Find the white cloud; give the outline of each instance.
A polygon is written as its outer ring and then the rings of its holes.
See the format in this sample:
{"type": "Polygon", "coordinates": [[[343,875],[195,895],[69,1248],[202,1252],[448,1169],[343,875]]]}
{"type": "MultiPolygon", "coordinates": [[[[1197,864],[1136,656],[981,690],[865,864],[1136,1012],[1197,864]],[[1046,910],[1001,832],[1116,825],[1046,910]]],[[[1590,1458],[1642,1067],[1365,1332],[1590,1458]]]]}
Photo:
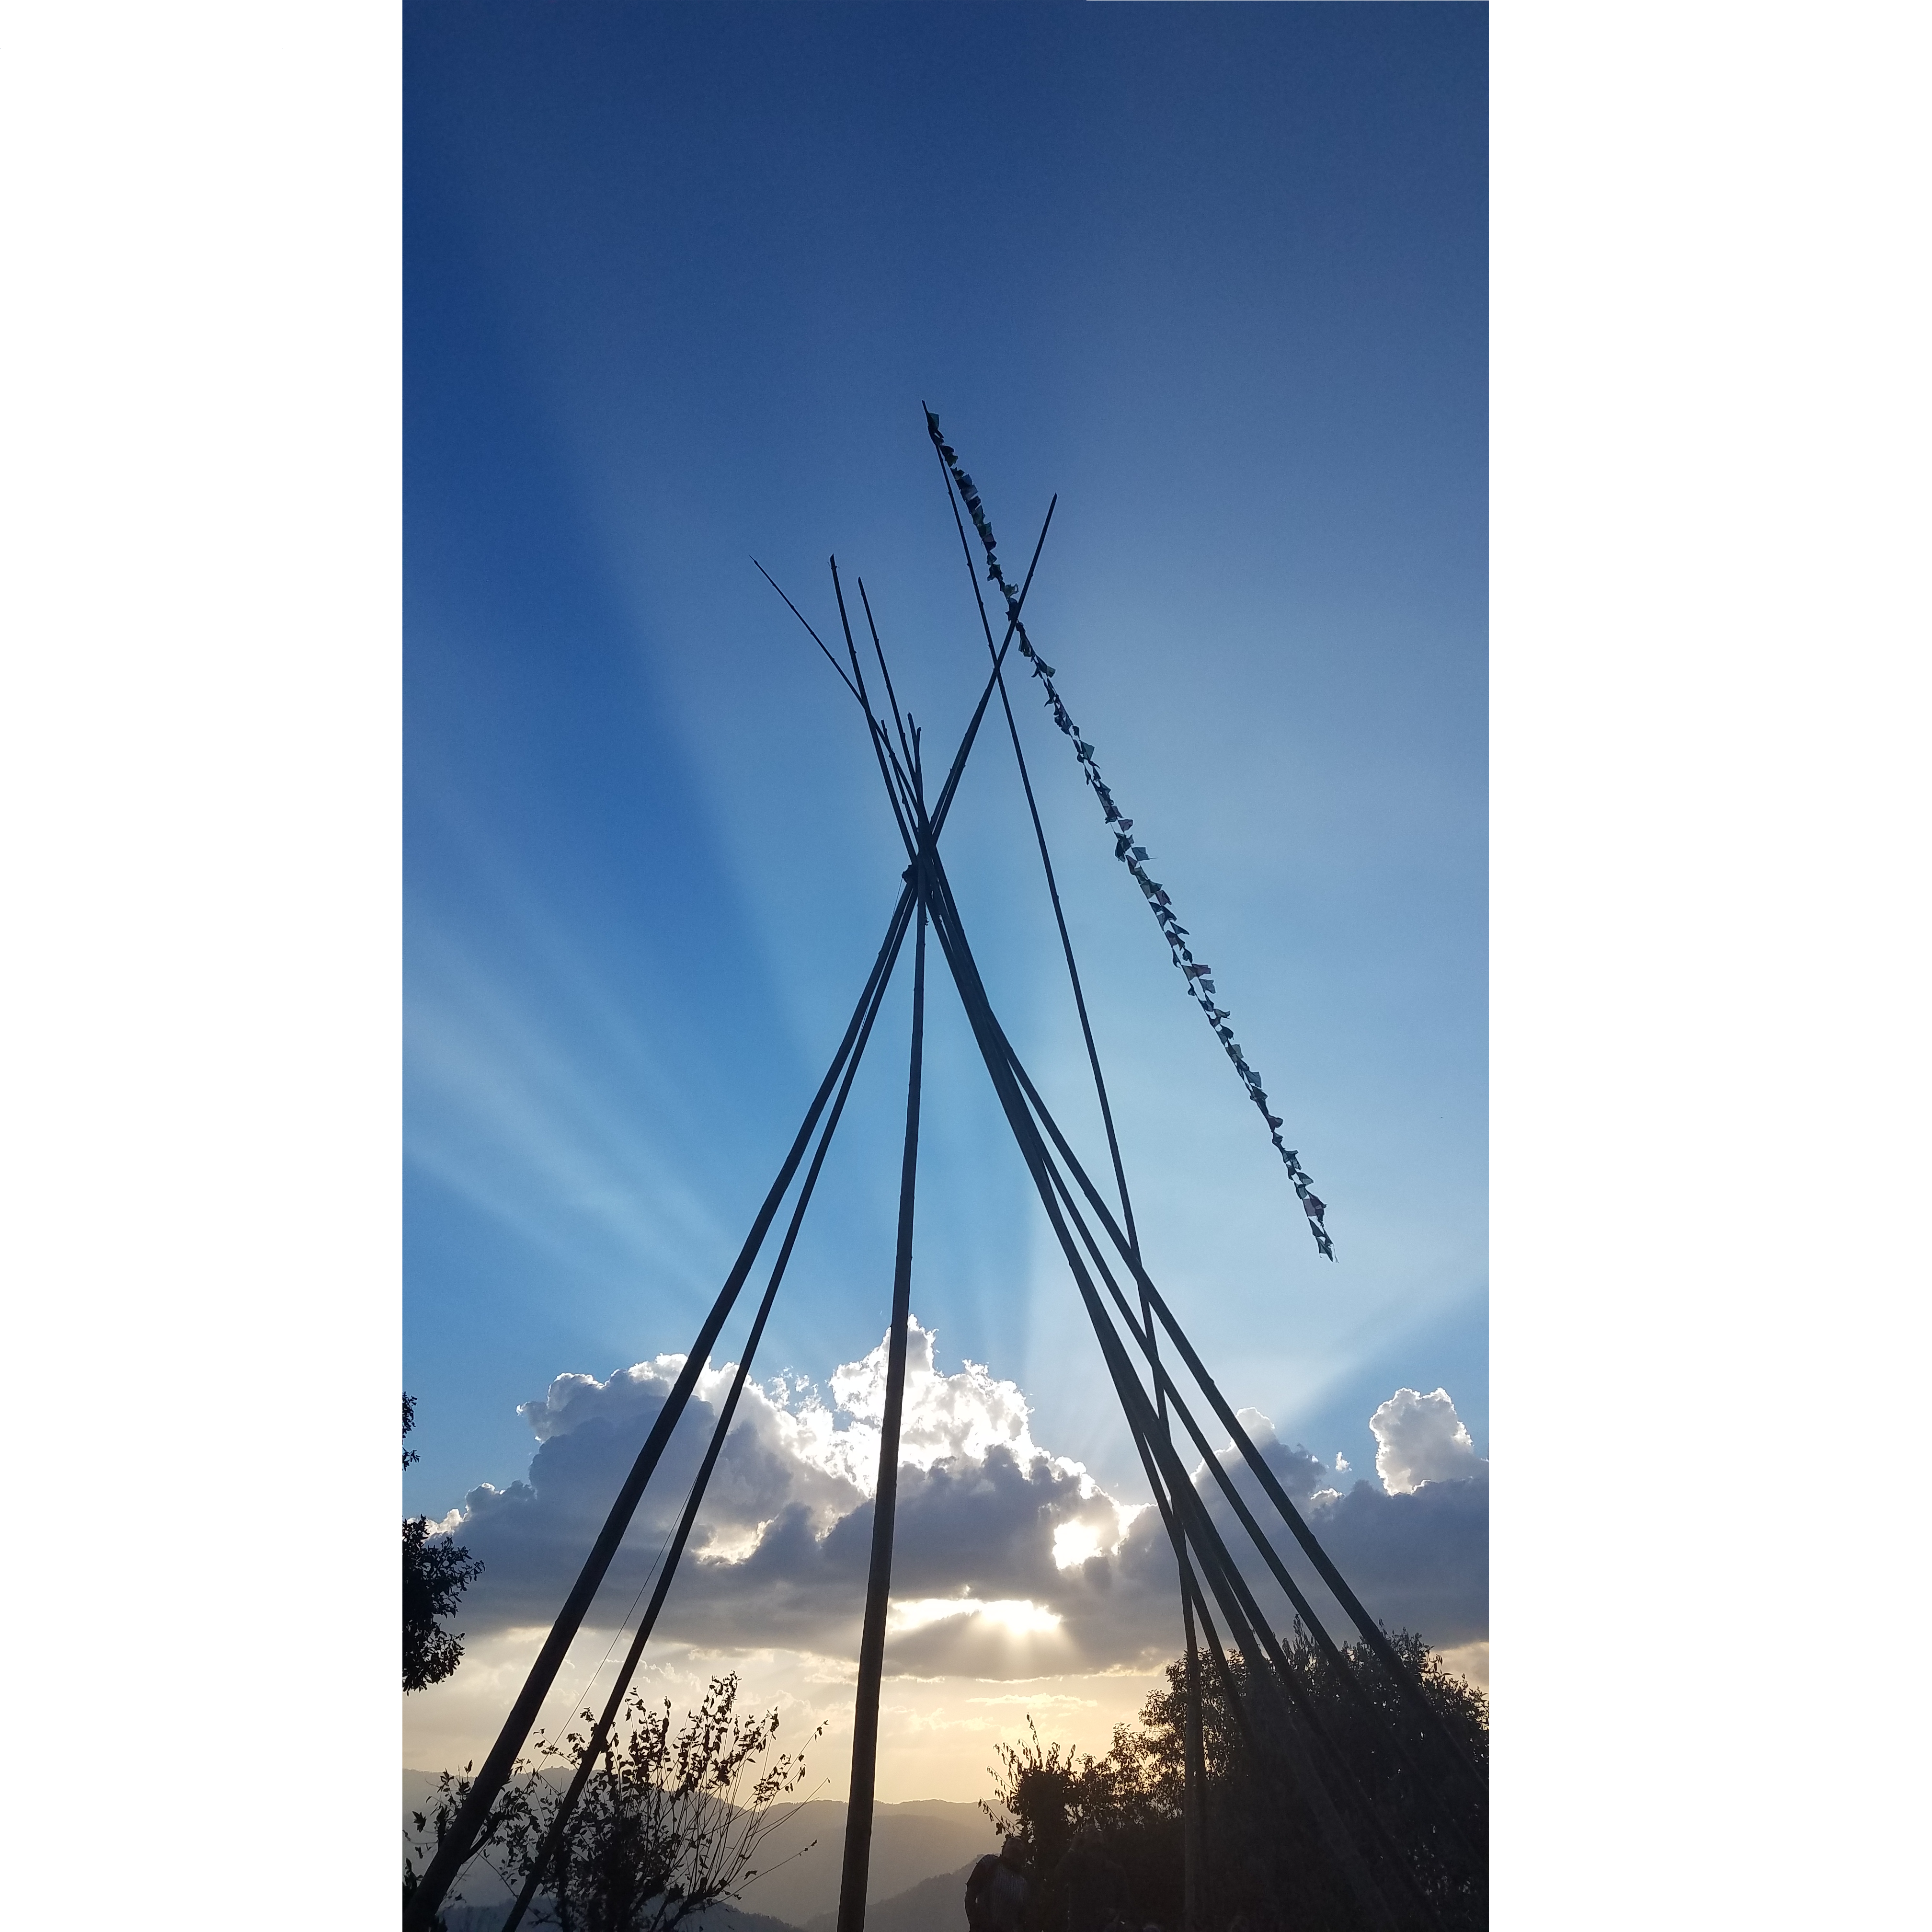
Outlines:
{"type": "MultiPolygon", "coordinates": [[[[747,1385],[736,1428],[749,1427],[785,1457],[830,1479],[848,1507],[848,1494],[869,1497],[874,1490],[887,1372],[887,1342],[884,1340],[868,1355],[833,1371],[829,1405],[804,1378],[747,1385]]],[[[1044,1454],[1030,1435],[1030,1408],[1017,1385],[968,1360],[956,1375],[942,1375],[935,1367],[933,1334],[914,1318],[910,1324],[898,1465],[922,1470],[951,1459],[982,1459],[994,1447],[1004,1447],[1024,1465],[1044,1454]]],[[[621,1426],[654,1417],[685,1364],[685,1356],[668,1354],[613,1374],[605,1382],[582,1373],[560,1375],[541,1401],[520,1405],[518,1411],[542,1442],[599,1417],[621,1426]]],[[[702,1372],[694,1395],[715,1410],[721,1405],[736,1365],[729,1363],[702,1372]]],[[[1056,1457],[1056,1467],[1082,1475],[1079,1465],[1056,1457]]]]}
{"type": "Polygon", "coordinates": [[[1426,1396],[1407,1387],[1400,1389],[1374,1412],[1369,1423],[1377,1441],[1376,1471],[1390,1495],[1407,1495],[1430,1482],[1468,1478],[1477,1475],[1484,1466],[1447,1391],[1440,1387],[1426,1396]]]}
{"type": "MultiPolygon", "coordinates": [[[[928,1671],[970,1657],[978,1675],[1014,1675],[1044,1667],[1039,1646],[1052,1640],[1057,1669],[1097,1644],[1111,1660],[1158,1642],[1151,1629],[1138,1636],[1132,1591],[1117,1591],[1138,1507],[1118,1505],[1077,1462],[1047,1453],[1031,1438],[1030,1407],[1017,1386],[970,1362],[949,1375],[935,1366],[933,1335],[915,1321],[909,1342],[893,1566],[895,1668],[928,1671]]],[[[747,1385],[663,1620],[667,1636],[730,1646],[782,1642],[836,1656],[854,1648],[868,1551],[887,1353],[884,1341],[867,1356],[833,1372],[830,1403],[802,1379],[747,1385]]],[[[566,1374],[520,1411],[539,1443],[526,1483],[474,1489],[447,1525],[487,1566],[464,1604],[466,1622],[498,1629],[548,1620],[683,1365],[681,1357],[661,1356],[608,1377],[566,1374]]],[[[735,1369],[708,1365],[611,1572],[597,1615],[614,1622],[642,1586],[680,1506],[735,1369]]]]}
{"type": "MultiPolygon", "coordinates": [[[[935,1369],[933,1335],[914,1319],[910,1324],[905,1393],[900,1441],[900,1464],[926,1469],[947,1458],[982,1459],[994,1445],[1006,1447],[1023,1465],[1042,1453],[1030,1436],[1030,1406],[1015,1382],[995,1379],[985,1367],[968,1360],[958,1374],[944,1377],[935,1369]]],[[[887,1372],[887,1345],[884,1341],[860,1362],[836,1369],[830,1380],[837,1408],[855,1417],[851,1434],[870,1449],[866,1460],[868,1492],[876,1468],[879,1426],[883,1418],[887,1372]]]]}
{"type": "MultiPolygon", "coordinates": [[[[1361,1479],[1344,1488],[1341,1459],[1331,1468],[1301,1445],[1283,1444],[1269,1418],[1252,1408],[1238,1412],[1243,1425],[1276,1478],[1370,1612],[1388,1626],[1417,1630],[1436,1645],[1465,1644],[1487,1633],[1487,1465],[1468,1449],[1457,1451],[1453,1439],[1460,1426],[1447,1394],[1424,1399],[1404,1390],[1375,1412],[1384,1421],[1408,1399],[1423,1405],[1424,1417],[1439,1423],[1444,1406],[1450,1421],[1438,1430],[1445,1440],[1418,1477],[1419,1486],[1396,1490],[1361,1479]]],[[[1197,1475],[1214,1519],[1264,1605],[1279,1603],[1227,1501],[1197,1475]]],[[[1274,1507],[1238,1451],[1230,1444],[1218,1458],[1253,1516],[1272,1534],[1281,1527],[1274,1507]]],[[[1276,1534],[1277,1547],[1311,1597],[1324,1622],[1340,1639],[1353,1636],[1347,1618],[1298,1558],[1290,1537],[1276,1534]]]]}
{"type": "MultiPolygon", "coordinates": [[[[1079,1464],[1036,1444],[1024,1393],[975,1363],[942,1374],[932,1333],[914,1323],[910,1334],[893,1558],[891,1672],[1012,1680],[1070,1672],[1150,1669],[1178,1645],[1172,1556],[1157,1512],[1117,1501],[1079,1464]]],[[[661,1639],[722,1652],[780,1647],[832,1660],[856,1655],[868,1554],[886,1360],[884,1344],[830,1376],[830,1401],[801,1378],[748,1384],[660,1626],[661,1639]]],[[[1377,1441],[1400,1459],[1396,1480],[1339,1493],[1340,1469],[1279,1440],[1267,1417],[1244,1411],[1244,1424],[1376,1614],[1444,1642],[1468,1642],[1486,1634],[1486,1485],[1454,1478],[1484,1473],[1447,1396],[1403,1391],[1376,1411],[1377,1441]]],[[[662,1355],[608,1377],[562,1375],[522,1411],[538,1443],[526,1482],[472,1491],[448,1525],[487,1566],[466,1600],[461,1625],[473,1634],[548,1624],[683,1363],[662,1355]]],[[[602,1592],[592,1621],[607,1629],[626,1615],[678,1514],[735,1367],[707,1366],[602,1592]]],[[[1231,1448],[1220,1457],[1258,1519],[1274,1523],[1273,1507],[1231,1448]]],[[[1237,1552],[1246,1540],[1204,1469],[1196,1475],[1237,1552]]],[[[1258,1563],[1243,1562],[1265,1603],[1277,1600],[1258,1563]]]]}

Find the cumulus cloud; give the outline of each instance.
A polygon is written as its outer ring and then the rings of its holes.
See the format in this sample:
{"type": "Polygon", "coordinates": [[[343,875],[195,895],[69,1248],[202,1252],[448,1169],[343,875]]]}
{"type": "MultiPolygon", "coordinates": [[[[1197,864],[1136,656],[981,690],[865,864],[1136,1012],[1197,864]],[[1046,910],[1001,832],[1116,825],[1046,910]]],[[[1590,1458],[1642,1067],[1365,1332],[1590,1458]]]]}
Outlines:
{"type": "Polygon", "coordinates": [[[1426,1396],[1404,1387],[1376,1410],[1369,1423],[1377,1442],[1376,1469],[1386,1490],[1391,1495],[1408,1495],[1431,1482],[1467,1478],[1476,1475],[1480,1462],[1472,1439],[1446,1390],[1439,1387],[1426,1396]]]}
{"type": "MultiPolygon", "coordinates": [[[[1109,1495],[1081,1465],[1036,1444],[1025,1396],[982,1364],[941,1373],[932,1332],[911,1327],[898,1491],[888,1669],[904,1675],[1014,1678],[1153,1664],[1174,1651],[1178,1622],[1172,1554],[1157,1513],[1109,1495]]],[[[664,1637],[713,1651],[780,1648],[837,1658],[856,1653],[869,1550],[886,1363],[885,1343],[830,1376],[828,1397],[798,1378],[748,1385],[659,1627],[664,1637]]],[[[486,1566],[464,1603],[464,1626],[474,1634],[548,1624],[683,1363],[662,1355],[608,1377],[564,1375],[521,1411],[538,1443],[526,1482],[473,1489],[445,1522],[486,1566]]],[[[1400,1482],[1338,1492],[1340,1473],[1300,1446],[1282,1444],[1265,1416],[1244,1411],[1244,1425],[1376,1615],[1448,1643],[1486,1636],[1486,1484],[1438,1472],[1455,1466],[1430,1399],[1404,1390],[1376,1413],[1401,1447],[1400,1482]],[[1406,1420],[1406,1398],[1424,1420],[1406,1420]]],[[[708,1365],[603,1588],[592,1621],[614,1626],[650,1585],[735,1370],[708,1365]]],[[[1272,1523],[1271,1507],[1231,1447],[1222,1456],[1258,1517],[1272,1523]]],[[[1196,1475],[1233,1543],[1242,1535],[1204,1468],[1196,1475]]],[[[1264,1603],[1276,1601],[1258,1562],[1248,1565],[1264,1603]]]]}
{"type": "MultiPolygon", "coordinates": [[[[1384,1624],[1418,1631],[1438,1646],[1471,1642],[1487,1637],[1487,1465],[1467,1447],[1457,1462],[1452,1439],[1462,1428],[1448,1396],[1420,1398],[1405,1390],[1376,1410],[1372,1426],[1417,1402],[1444,1442],[1422,1474],[1410,1487],[1359,1480],[1342,1492],[1347,1465],[1340,1456],[1331,1466],[1303,1447],[1282,1443],[1268,1417],[1252,1408],[1237,1411],[1244,1430],[1365,1607],[1384,1624]],[[1440,1422],[1445,1405],[1450,1426],[1440,1422]]],[[[1346,1641],[1354,1634],[1348,1619],[1300,1554],[1240,1452],[1230,1444],[1218,1458],[1252,1513],[1275,1538],[1278,1550],[1331,1633],[1346,1641]]],[[[1214,1519],[1264,1608],[1280,1600],[1220,1487],[1204,1470],[1196,1480],[1214,1519]]],[[[1403,1464],[1396,1480],[1406,1483],[1409,1465],[1403,1464]]]]}
{"type": "MultiPolygon", "coordinates": [[[[1486,1464],[1478,1462],[1472,1477],[1429,1480],[1412,1492],[1393,1494],[1364,1480],[1311,1518],[1324,1547],[1369,1611],[1388,1627],[1418,1631],[1438,1648],[1474,1643],[1487,1639],[1488,1502],[1486,1464]]],[[[1338,1634],[1347,1628],[1337,1618],[1338,1634]]]]}

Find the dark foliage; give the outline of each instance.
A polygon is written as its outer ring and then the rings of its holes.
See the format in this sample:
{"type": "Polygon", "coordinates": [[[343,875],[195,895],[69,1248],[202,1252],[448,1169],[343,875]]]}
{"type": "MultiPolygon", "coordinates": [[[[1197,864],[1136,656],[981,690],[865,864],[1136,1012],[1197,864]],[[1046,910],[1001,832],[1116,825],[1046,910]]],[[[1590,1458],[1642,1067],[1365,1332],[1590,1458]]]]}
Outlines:
{"type": "Polygon", "coordinates": [[[1035,1882],[1030,1918],[1040,1926],[1059,1928],[1082,1917],[1080,1894],[1100,1859],[1124,1873],[1124,1888],[1139,1921],[1171,1924],[1178,1920],[1180,1901],[1180,1810],[1146,1774],[1144,1746],[1127,1726],[1117,1727],[1112,1749],[1101,1759],[1054,1741],[1043,1745],[1030,1716],[1026,1739],[1017,1744],[995,1746],[998,1763],[992,1771],[996,1795],[980,1806],[998,1831],[1019,1837],[1035,1882]]]}
{"type": "MultiPolygon", "coordinates": [[[[451,1675],[463,1655],[461,1634],[443,1629],[440,1619],[453,1614],[466,1586],[481,1573],[483,1565],[464,1548],[433,1534],[429,1519],[421,1517],[403,1522],[403,1690],[406,1693],[423,1689],[451,1675]]],[[[406,1437],[414,1426],[415,1400],[405,1393],[403,1398],[403,1433],[406,1437]]],[[[404,1447],[402,1465],[406,1469],[417,1459],[415,1452],[404,1447]]]]}
{"type": "MultiPolygon", "coordinates": [[[[1147,1699],[1138,1729],[1120,1726],[1104,1758],[1040,1740],[1030,1719],[1027,1741],[1000,1749],[994,1800],[981,1806],[997,1828],[1020,1836],[1039,1877],[1033,1915],[1039,1932],[1085,1932],[1082,1876],[1111,1867],[1124,1873],[1131,1921],[1177,1926],[1182,1912],[1185,1667],[1178,1660],[1167,1668],[1168,1687],[1147,1699]]],[[[1251,1742],[1207,1659],[1202,1669],[1208,1925],[1218,1929],[1242,1921],[1250,1932],[1356,1932],[1360,1914],[1304,1804],[1297,1797],[1274,1732],[1280,1705],[1250,1694],[1238,1656],[1229,1670],[1253,1734],[1251,1742]]],[[[1283,1645],[1299,1684],[1352,1777],[1367,1795],[1447,1932],[1472,1932],[1487,1922],[1484,1822],[1462,1782],[1405,1708],[1394,1683],[1366,1643],[1348,1647],[1344,1654],[1375,1715],[1365,1711],[1298,1625],[1283,1645]],[[1409,1750],[1407,1762],[1391,1740],[1397,1731],[1409,1750]]],[[[1485,1694],[1451,1674],[1420,1637],[1402,1631],[1389,1641],[1421,1684],[1426,1697],[1479,1770],[1487,1773],[1488,1710],[1485,1694]]],[[[1384,1879],[1399,1912],[1408,1911],[1390,1872],[1384,1879]]]]}
{"type": "MultiPolygon", "coordinates": [[[[405,1917],[419,1882],[418,1875],[410,1858],[406,1855],[404,1871],[402,1897],[405,1917]]],[[[450,1932],[446,1917],[440,1911],[430,1921],[430,1932],[450,1932]]],[[[417,1814],[418,1829],[422,1828],[422,1822],[421,1814],[417,1814]]]]}
{"type": "MultiPolygon", "coordinates": [[[[794,1813],[782,1803],[803,1780],[804,1757],[772,1752],[780,1720],[776,1709],[756,1717],[738,1712],[739,1679],[730,1674],[713,1679],[682,1730],[674,1731],[669,1702],[652,1708],[633,1691],[584,1789],[526,1922],[572,1932],[672,1932],[687,1917],[718,1901],[733,1900],[759,1872],[755,1861],[764,1840],[794,1813]]],[[[584,1711],[585,1730],[538,1744],[491,1812],[478,1852],[514,1890],[520,1888],[544,1846],[572,1777],[587,1747],[593,1717],[584,1711]]],[[[470,1778],[444,1772],[432,1810],[412,1819],[417,1837],[440,1839],[470,1788],[470,1778]]]]}

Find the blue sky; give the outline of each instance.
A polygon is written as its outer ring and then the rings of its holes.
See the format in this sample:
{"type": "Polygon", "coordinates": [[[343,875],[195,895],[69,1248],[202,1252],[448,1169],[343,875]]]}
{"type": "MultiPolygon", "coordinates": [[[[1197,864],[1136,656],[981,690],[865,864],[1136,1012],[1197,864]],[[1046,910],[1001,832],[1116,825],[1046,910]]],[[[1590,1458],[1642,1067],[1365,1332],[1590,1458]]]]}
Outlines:
{"type": "MultiPolygon", "coordinates": [[[[406,1376],[422,1422],[406,1502],[440,1516],[475,1484],[522,1477],[534,1443],[514,1411],[562,1373],[610,1371],[688,1344],[838,1035],[889,913],[902,863],[849,700],[749,561],[755,554],[815,621],[832,617],[826,555],[866,580],[905,701],[949,749],[976,693],[985,651],[920,403],[930,402],[984,492],[1008,562],[1023,565],[1050,494],[1060,493],[1028,623],[1186,923],[1329,1209],[1340,1263],[1321,1261],[1253,1111],[1189,1003],[1061,740],[1025,687],[1014,695],[1111,1083],[1150,1261],[1230,1395],[1323,1457],[1372,1469],[1369,1415],[1398,1387],[1445,1388],[1486,1455],[1485,993],[1485,14],[1476,7],[839,6],[584,8],[417,5],[406,11],[406,1376]]],[[[1133,1456],[950,992],[933,984],[913,1304],[949,1371],[968,1355],[1025,1392],[1035,1440],[1138,1501],[1133,1456]]],[[[820,1381],[874,1347],[886,1321],[904,1057],[904,977],[887,1008],[760,1360],[820,1381]]],[[[947,833],[949,865],[995,1003],[1063,1116],[1100,1155],[1050,921],[1004,733],[982,741],[947,833]]]]}

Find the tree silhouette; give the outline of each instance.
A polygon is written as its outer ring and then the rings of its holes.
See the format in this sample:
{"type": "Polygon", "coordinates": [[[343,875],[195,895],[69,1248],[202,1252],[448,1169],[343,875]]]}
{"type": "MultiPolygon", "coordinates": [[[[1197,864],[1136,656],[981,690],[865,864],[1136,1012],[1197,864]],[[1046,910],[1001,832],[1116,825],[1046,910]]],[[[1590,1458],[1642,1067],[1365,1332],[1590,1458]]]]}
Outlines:
{"type": "MultiPolygon", "coordinates": [[[[570,1932],[674,1932],[682,1921],[716,1902],[732,1899],[758,1873],[754,1861],[765,1840],[794,1812],[782,1804],[803,1781],[804,1756],[772,1753],[780,1721],[776,1709],[753,1717],[737,1711],[740,1679],[729,1673],[713,1679],[682,1730],[674,1730],[670,1701],[652,1706],[632,1690],[545,1869],[527,1922],[570,1932]]],[[[592,1714],[583,1712],[586,1730],[538,1744],[486,1820],[476,1852],[512,1889],[520,1889],[545,1848],[570,1780],[587,1750],[592,1714]]],[[[444,1772],[433,1807],[412,1819],[422,1851],[439,1844],[470,1789],[470,1778],[444,1772]]]]}
{"type": "MultiPolygon", "coordinates": [[[[1103,1758],[1040,1738],[1029,1717],[1026,1741],[997,1747],[994,1799],[980,1805],[997,1828],[1021,1837],[1043,1882],[1036,1891],[1035,1925],[1055,1932],[1070,1922],[1067,1852],[1080,1840],[1126,1873],[1135,1921],[1178,1922],[1183,1891],[1181,1821],[1185,1781],[1186,1666],[1178,1660],[1166,1667],[1167,1686],[1145,1700],[1138,1728],[1119,1725],[1103,1758]]],[[[1411,1868],[1446,1932],[1468,1932],[1486,1923],[1485,1830],[1464,1789],[1411,1719],[1384,1667],[1365,1642],[1345,1647],[1348,1666],[1376,1714],[1366,1713],[1298,1624],[1283,1643],[1290,1666],[1354,1782],[1406,1850],[1411,1868]],[[1390,1741],[1399,1728],[1409,1747],[1406,1756],[1390,1741]]],[[[1278,1771],[1258,1761],[1216,1674],[1204,1671],[1202,1681],[1208,1872],[1207,1922],[1220,1927],[1238,1918],[1256,1932],[1354,1932],[1359,1915],[1308,1816],[1284,1792],[1278,1771]]],[[[1489,1713],[1485,1693],[1455,1676],[1420,1636],[1402,1630],[1388,1639],[1457,1742],[1479,1769],[1486,1768],[1489,1713]]],[[[1229,1659],[1231,1677],[1245,1690],[1246,1669],[1238,1654],[1229,1659]]]]}
{"type": "MultiPolygon", "coordinates": [[[[446,1678],[455,1670],[463,1655],[462,1633],[445,1630],[440,1620],[454,1613],[464,1591],[484,1567],[464,1548],[435,1535],[428,1518],[405,1519],[403,1525],[403,1688],[406,1693],[418,1690],[446,1678]]],[[[403,1433],[405,1439],[415,1425],[415,1399],[403,1396],[403,1433]]],[[[418,1459],[416,1453],[404,1447],[402,1466],[406,1469],[418,1459]]]]}

